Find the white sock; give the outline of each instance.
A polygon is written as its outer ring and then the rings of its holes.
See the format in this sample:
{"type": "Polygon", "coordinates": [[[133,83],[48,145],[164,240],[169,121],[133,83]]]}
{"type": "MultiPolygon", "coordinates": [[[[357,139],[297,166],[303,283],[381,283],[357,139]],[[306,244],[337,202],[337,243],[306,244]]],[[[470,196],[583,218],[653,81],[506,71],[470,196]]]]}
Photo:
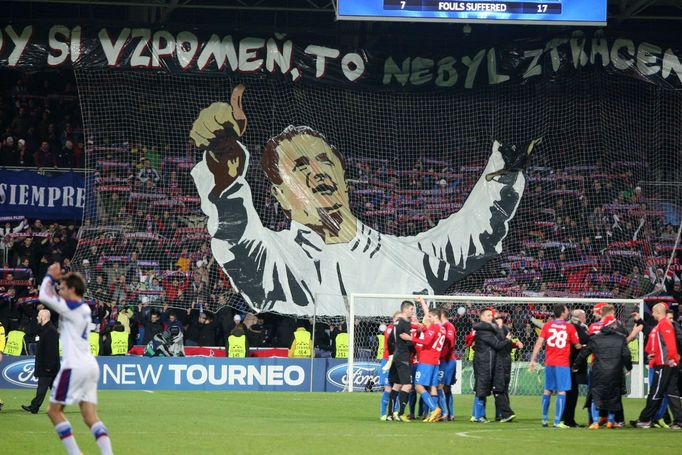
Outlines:
{"type": "Polygon", "coordinates": [[[81,455],[81,452],[74,437],[72,433],[72,429],[71,425],[68,420],[55,425],[55,430],[58,435],[59,436],[69,455],[81,455]]]}
{"type": "Polygon", "coordinates": [[[92,435],[96,438],[96,442],[100,450],[101,454],[106,455],[113,455],[111,443],[108,433],[108,431],[104,424],[100,421],[99,421],[92,425],[91,429],[92,435]]]}

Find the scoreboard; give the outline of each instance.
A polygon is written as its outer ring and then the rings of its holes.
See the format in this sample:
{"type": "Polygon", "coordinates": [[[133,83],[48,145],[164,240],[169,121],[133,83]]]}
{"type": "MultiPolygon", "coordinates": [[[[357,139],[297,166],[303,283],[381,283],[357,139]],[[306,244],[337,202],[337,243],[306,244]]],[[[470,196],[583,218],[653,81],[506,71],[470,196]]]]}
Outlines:
{"type": "Polygon", "coordinates": [[[552,24],[561,25],[593,25],[598,26],[606,24],[606,14],[607,0],[547,0],[525,1],[517,0],[495,1],[480,0],[460,1],[414,0],[337,0],[337,18],[343,20],[361,20],[412,21],[482,23],[552,24]]]}

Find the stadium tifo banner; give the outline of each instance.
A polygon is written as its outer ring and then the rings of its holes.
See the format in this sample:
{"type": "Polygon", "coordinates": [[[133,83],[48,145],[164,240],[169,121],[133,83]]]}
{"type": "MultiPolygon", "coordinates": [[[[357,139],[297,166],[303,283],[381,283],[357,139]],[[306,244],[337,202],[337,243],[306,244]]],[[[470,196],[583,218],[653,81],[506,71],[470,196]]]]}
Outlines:
{"type": "MultiPolygon", "coordinates": [[[[171,307],[215,309],[221,305],[301,316],[335,317],[348,315],[350,294],[474,294],[559,297],[636,297],[664,287],[665,270],[643,270],[676,247],[669,231],[664,229],[676,207],[659,204],[660,189],[645,185],[674,172],[679,149],[680,95],[682,64],[676,43],[655,43],[593,31],[506,41],[503,45],[468,40],[435,49],[399,45],[382,38],[371,49],[341,49],[313,36],[255,36],[132,28],[40,27],[9,25],[2,28],[1,65],[36,70],[73,64],[83,116],[87,163],[97,176],[88,201],[96,201],[97,220],[82,231],[73,264],[77,271],[85,259],[111,273],[107,255],[125,258],[127,279],[139,280],[144,260],[158,263],[165,302],[171,307]],[[227,292],[227,280],[238,294],[227,292]]],[[[400,303],[379,299],[356,301],[355,314],[360,317],[388,316],[400,303]]],[[[135,283],[113,296],[142,303],[139,286],[135,283]]],[[[523,330],[530,311],[549,314],[549,308],[529,308],[519,314],[515,331],[523,330]]],[[[110,283],[90,291],[89,297],[111,301],[110,283]]]]}
{"type": "Polygon", "coordinates": [[[646,79],[678,89],[682,88],[682,52],[677,42],[673,47],[658,43],[652,43],[626,36],[610,36],[601,31],[575,31],[570,34],[548,35],[539,38],[511,40],[501,45],[492,45],[469,38],[457,41],[451,49],[441,45],[437,51],[418,49],[397,52],[386,44],[379,44],[367,49],[342,49],[309,37],[292,37],[282,34],[267,36],[240,36],[228,33],[209,33],[192,30],[169,31],[146,28],[120,28],[108,27],[97,29],[81,25],[69,26],[58,24],[48,26],[7,24],[0,31],[0,65],[15,68],[58,67],[73,64],[85,67],[157,70],[161,68],[181,71],[216,72],[227,71],[239,75],[258,73],[282,75],[293,81],[307,80],[391,88],[472,88],[478,86],[517,83],[544,77],[553,77],[592,66],[600,66],[612,71],[646,79]]]}
{"type": "Polygon", "coordinates": [[[0,212],[4,215],[12,215],[30,218],[53,219],[82,219],[85,202],[84,176],[74,172],[70,172],[54,176],[47,176],[31,171],[20,171],[0,170],[0,212]]]}

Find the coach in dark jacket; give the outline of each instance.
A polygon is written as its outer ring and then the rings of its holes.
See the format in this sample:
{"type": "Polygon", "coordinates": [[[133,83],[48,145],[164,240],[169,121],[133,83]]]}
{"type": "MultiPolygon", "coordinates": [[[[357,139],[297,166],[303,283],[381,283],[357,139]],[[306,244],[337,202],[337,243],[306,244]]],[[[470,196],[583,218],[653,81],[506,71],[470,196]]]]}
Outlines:
{"type": "MultiPolygon", "coordinates": [[[[575,420],[575,409],[577,405],[579,394],[579,388],[580,384],[587,384],[587,366],[586,362],[582,362],[577,371],[571,373],[571,382],[572,386],[571,390],[567,392],[566,405],[564,412],[564,424],[571,427],[577,427],[581,426],[575,420]]],[[[586,346],[589,342],[589,332],[586,323],[586,316],[585,311],[577,309],[572,312],[571,323],[575,328],[581,345],[586,346]]],[[[571,346],[570,363],[574,363],[580,351],[571,346]]]]}
{"type": "Polygon", "coordinates": [[[481,312],[481,321],[473,327],[475,332],[474,341],[474,360],[475,390],[476,397],[482,400],[493,392],[496,408],[500,413],[503,420],[509,419],[513,414],[506,397],[505,391],[504,356],[497,354],[511,347],[511,334],[504,336],[502,331],[494,324],[492,310],[486,309],[481,312]]]}
{"type": "Polygon", "coordinates": [[[29,406],[21,405],[23,409],[34,414],[37,414],[44,400],[47,390],[52,387],[52,383],[60,368],[59,347],[59,336],[55,327],[50,321],[50,310],[43,309],[39,311],[37,318],[40,327],[39,338],[36,351],[35,360],[34,375],[38,380],[38,385],[35,397],[29,406]]]}
{"type": "Polygon", "coordinates": [[[632,367],[631,355],[627,343],[626,337],[615,328],[607,324],[602,328],[600,333],[592,336],[586,348],[581,350],[573,364],[572,370],[576,371],[581,364],[585,361],[590,354],[594,354],[594,361],[592,365],[592,398],[597,408],[601,411],[605,410],[611,412],[622,411],[622,404],[620,398],[624,380],[623,369],[630,371],[632,367]]]}

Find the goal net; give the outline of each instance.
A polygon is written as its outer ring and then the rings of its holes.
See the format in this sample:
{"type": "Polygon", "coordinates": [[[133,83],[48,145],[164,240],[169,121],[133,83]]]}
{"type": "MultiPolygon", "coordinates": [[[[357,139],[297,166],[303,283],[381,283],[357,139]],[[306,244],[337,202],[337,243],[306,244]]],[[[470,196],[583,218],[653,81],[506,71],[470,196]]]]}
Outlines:
{"type": "MultiPolygon", "coordinates": [[[[643,313],[644,301],[636,299],[615,299],[516,297],[461,295],[442,296],[424,295],[427,307],[445,310],[456,331],[455,356],[457,360],[455,393],[474,393],[473,356],[470,337],[474,325],[479,322],[480,312],[484,309],[492,308],[496,315],[502,317],[514,340],[522,343],[524,347],[512,350],[512,370],[509,388],[512,395],[538,395],[542,393],[544,378],[543,372],[544,348],[538,358],[538,369],[534,372],[528,371],[532,351],[543,324],[553,318],[553,304],[563,303],[571,310],[583,310],[587,318],[587,325],[595,321],[593,310],[594,305],[601,302],[612,304],[615,309],[615,317],[630,330],[634,327],[633,313],[643,313]]],[[[414,302],[417,318],[421,321],[424,315],[420,304],[414,301],[414,295],[357,294],[349,297],[350,320],[348,325],[349,341],[349,357],[347,379],[347,391],[363,391],[371,380],[375,391],[384,388],[378,381],[382,349],[379,336],[385,327],[392,322],[392,317],[404,301],[414,302]],[[377,316],[368,316],[363,308],[380,306],[377,316]]],[[[629,397],[644,397],[642,334],[629,345],[633,363],[633,370],[627,381],[629,397]]]]}

